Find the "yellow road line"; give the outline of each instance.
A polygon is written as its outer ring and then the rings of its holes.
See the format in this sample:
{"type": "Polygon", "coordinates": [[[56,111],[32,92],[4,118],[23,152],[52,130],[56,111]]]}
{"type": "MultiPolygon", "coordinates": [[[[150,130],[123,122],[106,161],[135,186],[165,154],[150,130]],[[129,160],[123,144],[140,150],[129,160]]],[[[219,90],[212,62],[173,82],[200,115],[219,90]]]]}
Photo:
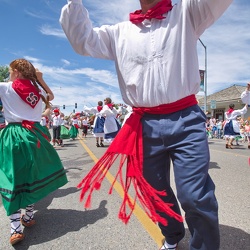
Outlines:
{"type": "MultiPolygon", "coordinates": [[[[136,204],[133,213],[142,225],[159,247],[163,246],[162,245],[163,237],[160,230],[158,226],[151,221],[146,214],[141,208],[140,206],[136,204]]],[[[85,143],[83,142],[82,138],[79,138],[80,143],[95,163],[99,160],[98,159],[85,143]]],[[[122,187],[119,182],[115,182],[114,187],[114,188],[119,195],[123,198],[123,191],[122,187]]],[[[114,180],[114,179],[113,175],[108,172],[107,171],[106,177],[108,181],[112,184],[114,180]]]]}

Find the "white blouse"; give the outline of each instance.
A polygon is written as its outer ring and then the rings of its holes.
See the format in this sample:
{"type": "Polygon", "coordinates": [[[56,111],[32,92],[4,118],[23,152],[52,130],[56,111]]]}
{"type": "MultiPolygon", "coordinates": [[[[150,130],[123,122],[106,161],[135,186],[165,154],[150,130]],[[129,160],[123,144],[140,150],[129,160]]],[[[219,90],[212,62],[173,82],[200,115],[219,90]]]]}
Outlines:
{"type": "MultiPolygon", "coordinates": [[[[40,124],[43,108],[43,102],[41,98],[34,108],[31,107],[21,99],[19,95],[16,93],[12,87],[12,82],[0,82],[0,97],[2,101],[4,109],[4,113],[5,119],[7,123],[16,122],[21,122],[24,120],[39,122],[40,124]]],[[[42,90],[41,89],[42,94],[46,97],[46,93],[42,90]]]]}

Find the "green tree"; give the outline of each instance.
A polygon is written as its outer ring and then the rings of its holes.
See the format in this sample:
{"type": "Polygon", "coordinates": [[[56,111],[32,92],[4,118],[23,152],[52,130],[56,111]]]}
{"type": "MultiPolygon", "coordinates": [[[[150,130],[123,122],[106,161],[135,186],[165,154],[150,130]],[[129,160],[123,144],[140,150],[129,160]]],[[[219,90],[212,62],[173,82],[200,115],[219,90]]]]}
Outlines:
{"type": "Polygon", "coordinates": [[[6,81],[9,77],[9,70],[8,66],[0,66],[0,82],[2,82],[6,81]]]}

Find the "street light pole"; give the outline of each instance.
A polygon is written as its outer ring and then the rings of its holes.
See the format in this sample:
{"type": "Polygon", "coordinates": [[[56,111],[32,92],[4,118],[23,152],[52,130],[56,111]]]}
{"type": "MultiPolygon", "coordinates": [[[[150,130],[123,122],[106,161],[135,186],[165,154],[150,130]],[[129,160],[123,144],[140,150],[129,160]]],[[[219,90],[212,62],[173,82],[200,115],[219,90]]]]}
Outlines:
{"type": "Polygon", "coordinates": [[[207,111],[207,48],[201,40],[199,37],[200,44],[201,43],[205,50],[205,71],[204,86],[204,113],[208,112],[207,111]]]}

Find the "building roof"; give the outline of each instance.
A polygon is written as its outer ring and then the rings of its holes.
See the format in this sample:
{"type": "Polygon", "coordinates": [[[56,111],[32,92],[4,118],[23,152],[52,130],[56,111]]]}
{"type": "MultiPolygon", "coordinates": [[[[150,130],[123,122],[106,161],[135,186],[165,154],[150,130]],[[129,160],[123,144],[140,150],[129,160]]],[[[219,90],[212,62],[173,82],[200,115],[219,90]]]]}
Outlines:
{"type": "MultiPolygon", "coordinates": [[[[224,102],[239,100],[243,91],[246,90],[246,86],[243,86],[234,84],[233,86],[227,88],[210,95],[207,96],[207,103],[209,103],[212,101],[210,100],[215,100],[217,103],[224,102]]],[[[199,100],[199,103],[200,105],[204,103],[204,98],[200,98],[200,95],[197,99],[199,100]]]]}

